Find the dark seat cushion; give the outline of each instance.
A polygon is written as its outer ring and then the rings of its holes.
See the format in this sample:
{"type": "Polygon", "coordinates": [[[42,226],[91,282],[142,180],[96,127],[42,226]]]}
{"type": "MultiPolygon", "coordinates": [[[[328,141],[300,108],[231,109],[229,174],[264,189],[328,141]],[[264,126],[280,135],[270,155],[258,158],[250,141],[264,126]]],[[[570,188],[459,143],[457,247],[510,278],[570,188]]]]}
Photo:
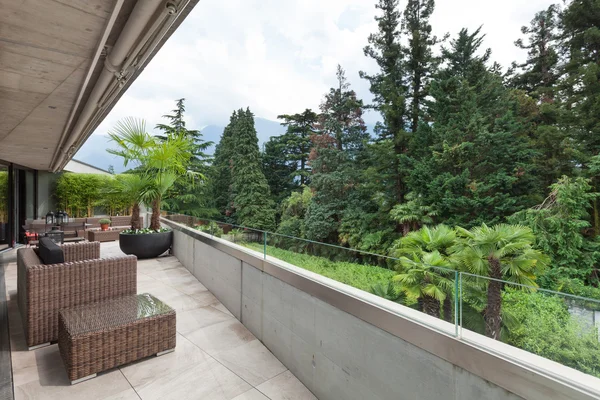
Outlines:
{"type": "Polygon", "coordinates": [[[48,237],[41,237],[39,240],[38,249],[38,253],[39,257],[44,264],[55,264],[64,263],[64,254],[62,248],[53,241],[48,237]]]}

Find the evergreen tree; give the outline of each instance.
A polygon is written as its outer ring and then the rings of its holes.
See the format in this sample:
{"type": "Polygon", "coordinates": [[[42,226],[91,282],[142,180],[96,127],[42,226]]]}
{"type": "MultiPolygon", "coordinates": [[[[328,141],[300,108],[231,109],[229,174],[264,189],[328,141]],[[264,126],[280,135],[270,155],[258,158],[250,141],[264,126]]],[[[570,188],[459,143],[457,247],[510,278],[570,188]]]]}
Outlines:
{"type": "Polygon", "coordinates": [[[306,109],[303,113],[288,115],[280,115],[276,118],[283,120],[282,125],[287,127],[286,133],[280,137],[279,141],[281,145],[280,150],[285,154],[287,162],[294,167],[292,179],[300,186],[309,184],[310,169],[308,161],[311,146],[310,141],[311,136],[315,133],[315,127],[318,117],[312,110],[306,109]]]}
{"type": "Polygon", "coordinates": [[[479,30],[470,35],[464,28],[448,49],[442,51],[447,64],[432,84],[431,94],[434,100],[430,111],[434,121],[432,131],[434,143],[430,149],[431,153],[416,166],[411,177],[411,182],[418,195],[423,195],[424,201],[438,210],[441,221],[451,224],[462,224],[470,226],[484,222],[494,223],[531,204],[533,200],[531,190],[535,186],[529,161],[533,154],[525,138],[519,135],[522,128],[515,116],[515,105],[511,102],[496,65],[488,68],[489,50],[479,56],[475,55],[483,40],[479,30]]]}
{"type": "Polygon", "coordinates": [[[369,140],[369,136],[366,131],[366,127],[362,118],[364,104],[362,100],[358,100],[354,91],[349,89],[350,85],[347,80],[344,69],[338,64],[336,74],[338,85],[336,88],[331,88],[329,94],[325,98],[320,107],[321,114],[319,117],[319,127],[333,137],[335,141],[335,148],[340,151],[344,151],[353,155],[364,148],[365,143],[369,140]]]}
{"type": "Polygon", "coordinates": [[[563,68],[564,75],[561,85],[562,94],[565,98],[565,107],[568,112],[564,114],[564,121],[568,127],[572,129],[581,148],[580,162],[585,163],[589,162],[589,158],[600,153],[600,24],[600,3],[596,0],[572,0],[561,16],[562,36],[562,51],[565,62],[563,68]]]}
{"type": "Polygon", "coordinates": [[[224,216],[228,222],[234,222],[232,212],[233,201],[232,186],[232,168],[235,155],[234,140],[234,131],[239,118],[237,111],[234,111],[231,116],[229,124],[226,126],[220,140],[215,149],[214,160],[211,170],[211,188],[213,201],[218,212],[224,216]]]}
{"type": "Polygon", "coordinates": [[[361,71],[360,76],[370,82],[370,89],[374,96],[374,108],[382,114],[383,124],[378,124],[376,129],[380,139],[390,139],[389,143],[393,146],[395,157],[388,173],[394,176],[394,191],[390,193],[397,202],[402,202],[406,191],[405,172],[401,171],[400,160],[407,150],[409,138],[406,131],[409,118],[406,103],[408,92],[406,78],[403,46],[400,42],[400,12],[398,8],[398,0],[379,0],[375,7],[382,11],[382,15],[374,18],[378,23],[378,32],[370,35],[368,39],[369,45],[364,48],[365,55],[375,60],[380,69],[379,73],[371,75],[361,71]]]}
{"type": "Polygon", "coordinates": [[[573,151],[571,143],[568,137],[568,131],[559,127],[558,123],[562,107],[561,100],[556,85],[560,76],[558,49],[559,32],[558,27],[558,9],[555,4],[544,10],[536,13],[529,26],[523,26],[521,32],[528,37],[515,41],[516,46],[527,51],[527,60],[521,64],[513,63],[513,69],[517,73],[509,79],[509,84],[523,92],[514,91],[513,94],[518,103],[520,116],[529,127],[528,133],[532,146],[539,152],[533,161],[544,188],[549,186],[563,175],[572,173],[573,167],[572,163],[573,151]]]}
{"type": "Polygon", "coordinates": [[[284,199],[288,198],[293,191],[299,188],[298,182],[294,179],[297,175],[297,170],[298,162],[289,162],[288,152],[288,148],[285,144],[283,136],[272,137],[265,143],[262,157],[263,163],[263,170],[270,188],[271,195],[276,204],[281,204],[284,199]]]}
{"type": "Polygon", "coordinates": [[[165,133],[156,137],[163,142],[173,137],[182,136],[191,140],[191,150],[192,154],[188,168],[190,174],[178,178],[163,201],[163,208],[169,211],[202,217],[213,216],[216,212],[209,200],[208,192],[209,188],[206,182],[206,174],[208,170],[207,162],[209,157],[203,152],[213,143],[204,141],[200,131],[187,129],[184,119],[185,111],[185,99],[181,98],[176,101],[176,107],[171,113],[162,117],[169,120],[169,124],[158,124],[155,128],[165,133]]]}
{"type": "Polygon", "coordinates": [[[155,128],[165,133],[162,135],[157,135],[158,138],[163,141],[167,139],[170,135],[181,134],[190,138],[193,142],[191,164],[191,168],[199,172],[203,172],[206,161],[208,158],[204,151],[214,143],[205,141],[204,142],[202,132],[198,130],[191,130],[186,128],[186,124],[184,120],[185,108],[185,98],[176,100],[176,108],[172,110],[172,114],[167,114],[162,116],[171,122],[168,124],[157,124],[155,128]]]}
{"type": "MultiPolygon", "coordinates": [[[[572,0],[561,15],[561,55],[564,60],[562,68],[562,78],[559,84],[560,93],[564,100],[564,111],[561,115],[560,122],[561,128],[570,132],[570,137],[575,143],[576,149],[575,158],[577,167],[583,170],[584,174],[592,179],[595,190],[600,189],[597,184],[598,174],[593,167],[594,160],[600,153],[600,2],[596,0],[572,0]]],[[[593,227],[596,234],[600,232],[600,201],[596,197],[593,201],[593,227]]]]}
{"type": "Polygon", "coordinates": [[[339,242],[340,230],[345,212],[354,207],[349,204],[352,199],[352,190],[358,179],[357,171],[352,162],[357,160],[367,138],[366,129],[362,116],[362,101],[358,100],[354,91],[350,90],[343,69],[338,65],[337,78],[337,87],[330,89],[321,105],[320,126],[322,130],[321,134],[312,136],[313,146],[310,156],[310,160],[313,173],[310,187],[313,191],[313,197],[307,211],[306,218],[306,234],[309,239],[326,241],[335,243],[339,242]]]}
{"type": "Polygon", "coordinates": [[[514,43],[518,48],[527,50],[527,60],[521,64],[513,63],[513,68],[519,71],[511,80],[512,85],[527,92],[531,96],[544,103],[550,103],[554,100],[556,91],[554,87],[559,77],[557,44],[558,34],[557,30],[558,20],[557,5],[552,5],[545,10],[536,13],[529,26],[523,26],[520,31],[529,37],[525,40],[519,39],[514,43]]]}
{"type": "Polygon", "coordinates": [[[433,35],[429,19],[434,10],[435,5],[434,0],[408,0],[402,19],[402,32],[408,39],[408,46],[402,49],[404,53],[405,69],[404,73],[408,76],[408,90],[407,97],[410,101],[408,108],[410,123],[410,132],[416,133],[424,111],[423,103],[428,94],[429,83],[437,66],[438,60],[433,54],[432,47],[441,42],[433,35]]]}
{"type": "Polygon", "coordinates": [[[275,213],[271,198],[268,184],[262,169],[262,162],[258,144],[258,140],[254,124],[254,117],[249,108],[245,111],[241,109],[238,112],[238,117],[233,129],[233,154],[231,176],[234,209],[237,222],[241,225],[258,229],[271,230],[275,229],[275,213]]]}

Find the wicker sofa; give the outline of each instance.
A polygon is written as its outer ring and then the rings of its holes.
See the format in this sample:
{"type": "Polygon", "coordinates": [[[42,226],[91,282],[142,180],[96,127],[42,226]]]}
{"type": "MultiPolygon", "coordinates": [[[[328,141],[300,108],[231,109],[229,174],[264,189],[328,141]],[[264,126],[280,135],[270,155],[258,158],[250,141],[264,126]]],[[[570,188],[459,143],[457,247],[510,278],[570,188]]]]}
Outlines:
{"type": "Polygon", "coordinates": [[[33,248],[22,248],[17,251],[18,283],[18,303],[24,329],[27,346],[30,348],[58,340],[58,313],[61,309],[137,294],[137,258],[133,256],[100,259],[100,242],[82,242],[62,245],[65,263],[44,265],[33,248]]]}

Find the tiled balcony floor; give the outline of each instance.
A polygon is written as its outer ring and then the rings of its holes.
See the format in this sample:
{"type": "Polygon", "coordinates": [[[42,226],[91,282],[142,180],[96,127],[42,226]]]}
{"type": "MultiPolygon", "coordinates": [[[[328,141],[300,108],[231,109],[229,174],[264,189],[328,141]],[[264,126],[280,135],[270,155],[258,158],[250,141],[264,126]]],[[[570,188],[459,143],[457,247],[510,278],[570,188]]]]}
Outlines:
{"type": "MultiPolygon", "coordinates": [[[[56,344],[27,352],[16,301],[17,277],[15,262],[6,266],[6,285],[9,299],[8,303],[15,399],[180,399],[251,400],[316,399],[309,391],[200,283],[172,256],[155,259],[138,261],[138,293],[151,293],[177,310],[177,346],[175,352],[159,357],[153,357],[99,374],[96,378],[71,386],[69,382],[56,344]]],[[[101,246],[102,257],[122,255],[117,242],[107,242],[101,246]]]]}

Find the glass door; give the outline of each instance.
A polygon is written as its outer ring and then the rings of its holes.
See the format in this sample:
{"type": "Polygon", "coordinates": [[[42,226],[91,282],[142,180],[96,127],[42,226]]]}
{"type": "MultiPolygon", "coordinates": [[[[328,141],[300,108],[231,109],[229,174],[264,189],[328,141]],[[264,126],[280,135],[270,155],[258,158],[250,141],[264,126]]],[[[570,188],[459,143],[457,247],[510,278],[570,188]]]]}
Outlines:
{"type": "Polygon", "coordinates": [[[11,245],[10,230],[9,205],[10,207],[10,189],[9,170],[8,166],[0,164],[0,250],[3,250],[11,245]]]}

